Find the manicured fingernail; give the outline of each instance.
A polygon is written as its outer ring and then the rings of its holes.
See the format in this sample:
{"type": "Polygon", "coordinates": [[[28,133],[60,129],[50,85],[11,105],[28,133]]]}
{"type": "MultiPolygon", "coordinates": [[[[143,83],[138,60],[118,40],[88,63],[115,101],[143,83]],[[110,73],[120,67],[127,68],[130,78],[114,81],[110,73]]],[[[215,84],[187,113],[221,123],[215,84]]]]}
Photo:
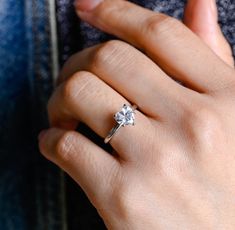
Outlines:
{"type": "Polygon", "coordinates": [[[90,11],[92,10],[102,2],[102,0],[75,0],[74,4],[76,9],[79,11],[90,11]]]}
{"type": "Polygon", "coordinates": [[[41,141],[43,139],[47,132],[47,130],[42,130],[38,136],[39,141],[41,141]]]}

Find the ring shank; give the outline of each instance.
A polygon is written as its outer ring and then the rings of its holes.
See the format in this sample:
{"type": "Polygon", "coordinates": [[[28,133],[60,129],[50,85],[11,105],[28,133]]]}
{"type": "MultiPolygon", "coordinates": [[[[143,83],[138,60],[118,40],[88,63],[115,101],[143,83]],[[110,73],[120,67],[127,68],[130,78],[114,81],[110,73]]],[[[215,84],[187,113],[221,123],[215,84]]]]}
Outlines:
{"type": "Polygon", "coordinates": [[[106,145],[108,142],[109,144],[109,142],[115,134],[122,126],[124,124],[118,124],[113,128],[112,129],[109,133],[107,137],[106,137],[104,141],[106,145]]]}

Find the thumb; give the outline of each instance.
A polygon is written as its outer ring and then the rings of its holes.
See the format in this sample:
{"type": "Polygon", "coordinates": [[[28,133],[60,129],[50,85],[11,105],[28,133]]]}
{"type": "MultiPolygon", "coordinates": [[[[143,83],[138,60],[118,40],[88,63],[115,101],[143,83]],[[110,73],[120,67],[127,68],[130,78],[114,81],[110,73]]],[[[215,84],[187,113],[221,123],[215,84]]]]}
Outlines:
{"type": "Polygon", "coordinates": [[[231,48],[229,44],[225,38],[218,23],[218,15],[217,11],[216,0],[188,0],[185,10],[184,17],[184,23],[195,33],[219,56],[222,60],[234,68],[234,61],[231,48]]]}

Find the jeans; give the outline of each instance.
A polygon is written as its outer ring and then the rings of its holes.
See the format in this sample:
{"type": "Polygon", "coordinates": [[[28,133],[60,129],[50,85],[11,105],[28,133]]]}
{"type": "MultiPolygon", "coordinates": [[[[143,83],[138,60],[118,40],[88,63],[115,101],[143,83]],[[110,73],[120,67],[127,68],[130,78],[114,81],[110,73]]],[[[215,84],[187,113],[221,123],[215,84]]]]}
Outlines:
{"type": "Polygon", "coordinates": [[[48,28],[48,3],[44,0],[1,0],[0,7],[0,106],[0,136],[0,230],[51,229],[63,229],[63,223],[65,216],[63,208],[64,204],[63,183],[61,171],[41,157],[38,151],[37,142],[37,134],[40,129],[47,126],[46,117],[46,102],[52,90],[51,48],[50,39],[50,34],[48,28]]]}
{"type": "MultiPolygon", "coordinates": [[[[1,0],[0,7],[0,130],[0,230],[32,230],[37,229],[41,230],[80,229],[105,229],[103,222],[98,216],[96,211],[89,202],[80,188],[58,168],[43,158],[38,151],[37,142],[37,135],[40,130],[48,126],[46,108],[47,101],[53,90],[53,82],[58,71],[57,64],[61,66],[71,54],[98,43],[112,39],[112,37],[78,20],[72,6],[72,0],[57,0],[54,6],[50,0],[1,0]],[[53,25],[57,24],[57,35],[53,25]],[[52,14],[56,9],[56,15],[52,14]]],[[[235,52],[235,17],[234,10],[235,4],[234,0],[218,0],[219,10],[219,21],[228,40],[235,52]]],[[[153,10],[163,12],[178,18],[182,18],[185,1],[181,0],[135,0],[134,2],[153,10]]],[[[89,136],[89,131],[84,128],[89,136]]]]}

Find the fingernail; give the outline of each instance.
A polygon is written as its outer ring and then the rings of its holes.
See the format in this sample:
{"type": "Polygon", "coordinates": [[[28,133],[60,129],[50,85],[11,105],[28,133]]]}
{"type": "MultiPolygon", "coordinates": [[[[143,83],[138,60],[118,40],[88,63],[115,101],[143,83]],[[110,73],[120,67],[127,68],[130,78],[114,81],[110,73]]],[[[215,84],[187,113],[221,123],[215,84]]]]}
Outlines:
{"type": "Polygon", "coordinates": [[[102,0],[75,0],[74,4],[75,8],[79,11],[90,11],[92,10],[102,2],[102,0]]]}
{"type": "Polygon", "coordinates": [[[42,130],[38,136],[38,140],[41,141],[43,139],[47,132],[47,130],[42,130]]]}

